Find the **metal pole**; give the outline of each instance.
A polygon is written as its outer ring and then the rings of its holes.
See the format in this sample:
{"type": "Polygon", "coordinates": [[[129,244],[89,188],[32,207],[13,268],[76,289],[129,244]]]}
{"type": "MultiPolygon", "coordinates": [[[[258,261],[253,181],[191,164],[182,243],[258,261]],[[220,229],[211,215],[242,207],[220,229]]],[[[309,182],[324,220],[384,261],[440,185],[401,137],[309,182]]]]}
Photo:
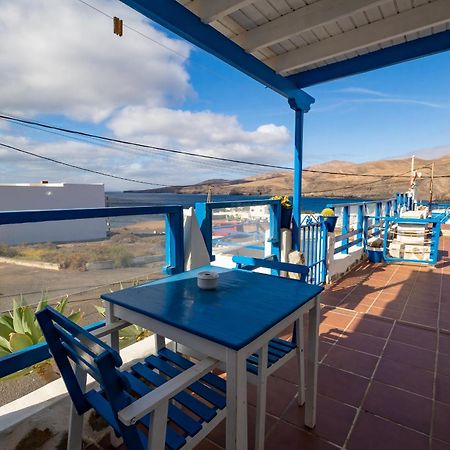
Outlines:
{"type": "Polygon", "coordinates": [[[430,188],[430,192],[429,203],[430,215],[432,210],[433,194],[433,190],[434,172],[434,161],[431,166],[431,171],[430,188]]]}
{"type": "Polygon", "coordinates": [[[299,108],[294,100],[290,98],[289,103],[291,107],[295,112],[295,127],[294,150],[294,175],[293,198],[293,209],[292,232],[292,246],[293,250],[300,250],[300,237],[301,213],[302,176],[302,162],[303,140],[303,110],[299,108]]]}

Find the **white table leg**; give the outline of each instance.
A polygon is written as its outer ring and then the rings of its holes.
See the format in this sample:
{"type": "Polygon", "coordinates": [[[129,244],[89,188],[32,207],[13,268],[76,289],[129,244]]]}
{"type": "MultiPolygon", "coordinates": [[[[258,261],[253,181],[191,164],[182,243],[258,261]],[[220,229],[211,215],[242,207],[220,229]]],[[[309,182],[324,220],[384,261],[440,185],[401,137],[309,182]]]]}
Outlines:
{"type": "Polygon", "coordinates": [[[297,358],[298,370],[298,393],[297,402],[299,406],[303,406],[305,402],[305,373],[304,350],[304,325],[303,316],[302,314],[296,322],[297,342],[296,354],[297,358]]]}
{"type": "Polygon", "coordinates": [[[320,294],[314,298],[314,307],[309,311],[308,326],[308,346],[307,369],[306,396],[305,419],[305,425],[310,428],[314,428],[316,424],[316,413],[317,391],[318,358],[318,345],[320,314],[320,294]]]}
{"type": "Polygon", "coordinates": [[[265,426],[266,405],[267,395],[267,372],[268,348],[268,344],[265,344],[259,351],[258,371],[257,390],[256,419],[255,444],[255,450],[264,450],[265,426]]]}
{"type": "MultiPolygon", "coordinates": [[[[105,304],[105,311],[106,325],[111,324],[116,321],[118,320],[114,315],[114,306],[109,302],[104,302],[105,304]]],[[[120,332],[117,331],[110,333],[106,338],[107,343],[113,348],[118,351],[119,351],[119,333],[120,332]]]]}
{"type": "MultiPolygon", "coordinates": [[[[79,416],[77,412],[73,403],[71,405],[67,446],[67,450],[82,450],[83,425],[83,415],[79,416]]],[[[81,366],[76,366],[75,371],[75,375],[77,379],[81,389],[84,394],[86,387],[87,374],[79,367],[81,366]]]]}
{"type": "Polygon", "coordinates": [[[227,411],[226,434],[226,450],[246,450],[248,445],[247,430],[247,384],[246,359],[241,352],[228,349],[227,354],[226,368],[227,374],[227,411]]]}

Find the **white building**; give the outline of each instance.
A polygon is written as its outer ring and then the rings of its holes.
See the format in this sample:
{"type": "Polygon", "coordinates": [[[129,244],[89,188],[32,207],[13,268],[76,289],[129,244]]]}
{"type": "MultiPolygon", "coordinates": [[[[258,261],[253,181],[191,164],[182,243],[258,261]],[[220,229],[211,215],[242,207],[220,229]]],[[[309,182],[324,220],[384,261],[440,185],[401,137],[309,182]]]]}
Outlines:
{"type": "MultiPolygon", "coordinates": [[[[49,183],[44,181],[40,183],[28,184],[0,184],[0,211],[34,210],[57,209],[84,208],[105,207],[104,184],[96,184],[49,183]]],[[[95,219],[87,219],[4,225],[0,225],[0,243],[13,244],[47,242],[59,242],[82,241],[106,238],[106,218],[97,218],[95,219]]]]}

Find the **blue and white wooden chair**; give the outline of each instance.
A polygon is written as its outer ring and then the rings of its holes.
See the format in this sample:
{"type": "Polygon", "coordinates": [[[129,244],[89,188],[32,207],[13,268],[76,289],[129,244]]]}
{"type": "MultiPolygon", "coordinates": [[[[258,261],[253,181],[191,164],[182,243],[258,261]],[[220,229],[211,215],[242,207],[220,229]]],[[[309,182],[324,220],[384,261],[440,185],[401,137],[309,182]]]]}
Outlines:
{"type": "MultiPolygon", "coordinates": [[[[295,323],[292,334],[292,338],[288,340],[277,338],[271,340],[268,345],[259,352],[252,355],[247,359],[248,380],[257,386],[255,450],[262,450],[264,446],[266,401],[267,393],[267,377],[296,356],[298,363],[298,390],[297,403],[302,406],[305,402],[305,376],[303,318],[299,318],[295,323]]],[[[259,268],[269,268],[273,274],[280,276],[280,272],[291,272],[299,274],[301,282],[305,282],[309,271],[307,266],[278,262],[274,256],[269,259],[262,259],[243,256],[234,256],[233,260],[239,269],[252,270],[259,268]]]]}
{"type": "MultiPolygon", "coordinates": [[[[64,381],[73,403],[69,432],[68,450],[80,450],[82,443],[82,414],[94,409],[112,428],[117,435],[122,437],[126,448],[130,450],[156,450],[169,449],[173,450],[193,448],[216,426],[226,417],[226,382],[210,372],[218,362],[211,358],[206,358],[195,364],[166,348],[160,349],[156,355],[151,355],[122,372],[118,368],[123,364],[119,353],[100,340],[50,307],[47,307],[36,315],[41,328],[64,381]],[[98,387],[86,389],[86,377],[88,373],[98,382],[98,387]]],[[[112,330],[106,330],[105,335],[112,330]]]]}

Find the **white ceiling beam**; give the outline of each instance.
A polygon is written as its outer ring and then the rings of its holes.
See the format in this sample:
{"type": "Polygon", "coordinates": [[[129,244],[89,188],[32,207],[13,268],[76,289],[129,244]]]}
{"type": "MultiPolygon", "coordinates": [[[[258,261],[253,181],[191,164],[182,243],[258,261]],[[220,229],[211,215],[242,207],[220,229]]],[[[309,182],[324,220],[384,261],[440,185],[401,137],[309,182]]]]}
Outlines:
{"type": "Polygon", "coordinates": [[[387,1],[385,0],[321,0],[282,16],[272,21],[240,34],[233,39],[236,43],[249,52],[253,52],[261,48],[264,48],[287,39],[318,26],[334,21],[352,14],[371,6],[375,6],[387,1]]]}
{"type": "Polygon", "coordinates": [[[432,3],[426,4],[352,30],[274,57],[269,58],[263,61],[278,73],[285,74],[309,65],[316,63],[354,51],[394,39],[409,33],[421,31],[450,21],[450,0],[437,0],[432,3]]]}
{"type": "Polygon", "coordinates": [[[193,0],[192,2],[185,5],[187,7],[194,13],[205,23],[210,23],[234,12],[241,8],[250,4],[256,0],[193,0]]]}

